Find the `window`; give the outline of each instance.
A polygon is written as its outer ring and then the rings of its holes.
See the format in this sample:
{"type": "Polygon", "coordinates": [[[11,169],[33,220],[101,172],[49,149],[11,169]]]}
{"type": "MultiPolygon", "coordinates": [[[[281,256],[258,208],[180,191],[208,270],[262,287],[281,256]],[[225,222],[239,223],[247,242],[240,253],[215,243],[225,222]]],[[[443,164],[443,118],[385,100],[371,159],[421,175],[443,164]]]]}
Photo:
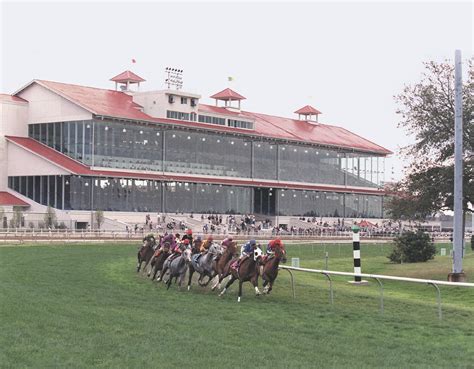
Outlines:
{"type": "Polygon", "coordinates": [[[187,104],[187,97],[181,97],[181,104],[187,104]]]}
{"type": "Polygon", "coordinates": [[[238,120],[228,119],[228,126],[231,127],[238,128],[251,129],[255,128],[253,126],[253,122],[243,121],[238,120]]]}
{"type": "Polygon", "coordinates": [[[190,103],[191,107],[195,107],[197,104],[196,99],[192,98],[191,99],[190,103]]]}
{"type": "Polygon", "coordinates": [[[212,116],[203,115],[199,115],[198,117],[198,121],[202,123],[214,124],[219,125],[225,125],[225,118],[221,118],[212,116]]]}
{"type": "Polygon", "coordinates": [[[169,111],[168,109],[167,114],[167,118],[171,119],[184,120],[189,120],[189,113],[178,112],[174,111],[169,111]]]}
{"type": "Polygon", "coordinates": [[[170,104],[174,103],[174,96],[173,95],[169,95],[168,97],[168,101],[170,104]]]}

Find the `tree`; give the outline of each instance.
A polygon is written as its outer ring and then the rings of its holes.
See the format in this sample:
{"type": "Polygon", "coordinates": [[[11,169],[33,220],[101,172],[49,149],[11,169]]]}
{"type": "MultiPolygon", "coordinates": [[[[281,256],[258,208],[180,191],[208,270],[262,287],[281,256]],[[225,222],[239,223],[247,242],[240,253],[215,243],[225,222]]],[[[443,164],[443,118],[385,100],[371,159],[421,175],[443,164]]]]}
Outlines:
{"type": "Polygon", "coordinates": [[[55,227],[57,220],[55,210],[49,206],[48,205],[46,212],[44,216],[44,223],[46,228],[51,228],[55,227]]]}
{"type": "Polygon", "coordinates": [[[97,228],[100,230],[102,223],[103,225],[104,219],[104,215],[102,210],[98,209],[97,209],[94,215],[97,224],[97,228]]]}
{"type": "MultiPolygon", "coordinates": [[[[387,212],[393,219],[422,219],[437,212],[445,210],[453,210],[454,169],[454,66],[447,61],[443,63],[429,62],[424,64],[426,69],[420,82],[414,85],[405,87],[402,93],[394,98],[400,107],[397,112],[401,117],[399,125],[415,137],[415,143],[401,150],[411,162],[407,169],[405,177],[399,182],[388,188],[387,212]]],[[[474,77],[473,58],[467,62],[467,79],[463,85],[463,147],[464,151],[463,192],[463,212],[471,211],[474,203],[474,130],[471,120],[474,109],[474,77]]]]}
{"type": "Polygon", "coordinates": [[[0,227],[4,227],[4,222],[5,212],[3,207],[0,207],[0,227]]]}
{"type": "Polygon", "coordinates": [[[21,208],[16,207],[18,208],[14,208],[14,211],[11,223],[13,226],[13,227],[17,228],[22,226],[23,217],[23,213],[21,209],[21,208]]]}
{"type": "Polygon", "coordinates": [[[413,263],[411,262],[424,262],[433,259],[436,253],[436,249],[428,234],[421,231],[416,232],[408,231],[395,238],[395,246],[392,252],[388,257],[392,262],[400,263],[405,262],[413,263]]]}

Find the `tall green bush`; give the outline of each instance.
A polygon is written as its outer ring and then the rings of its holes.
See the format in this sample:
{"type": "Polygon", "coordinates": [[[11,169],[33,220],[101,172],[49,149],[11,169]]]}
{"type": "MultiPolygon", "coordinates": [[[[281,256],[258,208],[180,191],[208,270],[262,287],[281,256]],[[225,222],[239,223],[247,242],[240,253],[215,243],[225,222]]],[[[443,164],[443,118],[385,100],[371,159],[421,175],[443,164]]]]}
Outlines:
{"type": "Polygon", "coordinates": [[[420,230],[416,232],[410,231],[403,232],[403,234],[395,238],[395,246],[392,252],[388,257],[392,262],[396,263],[409,262],[407,263],[420,262],[425,262],[434,258],[436,253],[436,249],[428,234],[420,230]]]}

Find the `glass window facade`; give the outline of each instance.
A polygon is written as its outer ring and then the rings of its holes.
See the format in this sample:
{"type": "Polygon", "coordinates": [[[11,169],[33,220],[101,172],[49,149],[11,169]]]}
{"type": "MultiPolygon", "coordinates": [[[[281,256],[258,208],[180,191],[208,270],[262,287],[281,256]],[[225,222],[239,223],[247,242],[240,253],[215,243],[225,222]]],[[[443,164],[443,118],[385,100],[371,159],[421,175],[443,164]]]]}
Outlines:
{"type": "MultiPolygon", "coordinates": [[[[134,170],[157,171],[202,175],[250,178],[374,188],[378,187],[384,180],[384,158],[342,149],[338,150],[314,146],[283,143],[277,140],[260,140],[256,138],[224,133],[215,133],[175,128],[167,126],[126,123],[113,121],[96,120],[37,124],[29,125],[29,135],[34,138],[75,159],[92,166],[134,170]]],[[[199,115],[198,120],[214,124],[225,124],[225,119],[203,115],[199,115]]]]}
{"type": "Polygon", "coordinates": [[[110,211],[188,213],[209,213],[234,214],[257,213],[269,215],[296,216],[377,218],[382,217],[383,200],[381,196],[372,195],[265,188],[261,188],[181,182],[165,182],[143,179],[67,176],[29,176],[27,177],[9,177],[8,184],[10,188],[44,205],[67,210],[99,210],[110,211]]]}
{"type": "Polygon", "coordinates": [[[193,174],[216,176],[241,177],[250,177],[251,171],[251,142],[237,137],[188,131],[170,130],[165,132],[165,172],[181,172],[193,174]]]}

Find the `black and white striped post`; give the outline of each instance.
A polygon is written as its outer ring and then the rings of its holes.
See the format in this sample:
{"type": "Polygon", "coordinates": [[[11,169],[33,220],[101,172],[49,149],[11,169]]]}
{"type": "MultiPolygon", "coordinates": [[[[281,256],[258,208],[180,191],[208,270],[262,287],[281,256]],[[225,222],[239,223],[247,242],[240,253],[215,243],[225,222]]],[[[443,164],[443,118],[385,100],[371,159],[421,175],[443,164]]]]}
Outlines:
{"type": "MultiPolygon", "coordinates": [[[[353,227],[352,225],[353,237],[353,256],[354,270],[354,274],[361,274],[361,265],[360,242],[360,228],[358,225],[354,225],[353,227]]],[[[368,282],[364,280],[363,281],[361,276],[354,276],[354,281],[350,281],[350,283],[359,285],[362,284],[367,284],[368,282]]]]}

